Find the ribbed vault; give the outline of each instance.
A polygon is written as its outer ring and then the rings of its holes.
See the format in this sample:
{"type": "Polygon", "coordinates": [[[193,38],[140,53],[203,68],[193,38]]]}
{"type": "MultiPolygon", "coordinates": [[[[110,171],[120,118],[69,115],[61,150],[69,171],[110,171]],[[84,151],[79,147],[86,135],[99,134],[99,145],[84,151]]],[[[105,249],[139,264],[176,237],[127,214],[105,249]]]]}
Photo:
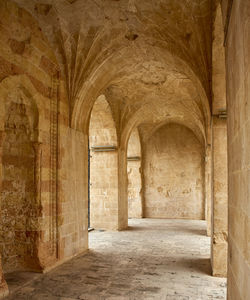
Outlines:
{"type": "Polygon", "coordinates": [[[209,113],[211,65],[211,25],[210,27],[212,9],[210,0],[192,0],[177,1],[163,0],[159,1],[147,0],[143,1],[133,0],[108,1],[94,0],[78,0],[74,1],[64,0],[50,0],[43,3],[37,0],[15,0],[18,4],[29,10],[38,21],[42,29],[56,53],[68,94],[72,127],[87,132],[91,110],[94,102],[101,93],[105,94],[112,108],[119,136],[125,135],[127,140],[133,127],[141,124],[154,126],[162,122],[169,121],[183,123],[194,131],[200,139],[206,137],[206,128],[209,123],[209,113]]]}

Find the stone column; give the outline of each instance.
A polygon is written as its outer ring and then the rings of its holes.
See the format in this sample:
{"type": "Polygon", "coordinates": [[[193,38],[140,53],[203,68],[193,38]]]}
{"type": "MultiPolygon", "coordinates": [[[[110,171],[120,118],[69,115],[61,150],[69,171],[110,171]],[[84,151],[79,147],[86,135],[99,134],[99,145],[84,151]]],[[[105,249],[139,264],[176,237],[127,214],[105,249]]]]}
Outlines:
{"type": "MultiPolygon", "coordinates": [[[[6,282],[4,278],[1,261],[1,252],[0,254],[0,300],[3,297],[7,296],[8,292],[8,287],[6,282]]],[[[0,189],[1,191],[2,177],[2,146],[4,139],[5,136],[4,131],[0,131],[0,189]]],[[[1,203],[0,204],[0,210],[1,208],[1,203]]],[[[1,201],[1,198],[0,200],[1,201]]]]}
{"type": "Polygon", "coordinates": [[[30,268],[34,271],[40,272],[44,269],[41,265],[40,256],[41,251],[42,253],[42,245],[41,236],[44,234],[41,234],[40,220],[42,216],[41,192],[41,170],[42,148],[42,144],[38,142],[33,142],[32,144],[34,152],[34,202],[32,206],[33,213],[30,219],[30,226],[29,230],[33,245],[35,251],[31,257],[28,262],[30,268]]]}
{"type": "Polygon", "coordinates": [[[218,116],[214,116],[212,123],[212,182],[213,186],[212,193],[212,233],[211,246],[212,272],[214,276],[226,277],[227,273],[227,249],[228,245],[227,241],[228,237],[228,185],[227,180],[228,176],[227,157],[227,123],[226,119],[219,118],[218,116]]]}
{"type": "Polygon", "coordinates": [[[35,168],[34,172],[35,182],[35,193],[36,203],[39,207],[41,204],[41,165],[42,147],[42,143],[36,142],[34,142],[33,145],[35,156],[35,168]]]}
{"type": "Polygon", "coordinates": [[[127,164],[127,153],[128,152],[123,149],[119,148],[118,153],[118,230],[125,230],[128,226],[128,185],[127,164]]]}
{"type": "Polygon", "coordinates": [[[211,236],[211,194],[212,190],[211,181],[211,145],[207,145],[206,151],[205,166],[205,190],[206,208],[206,212],[207,230],[207,236],[211,236]]]}

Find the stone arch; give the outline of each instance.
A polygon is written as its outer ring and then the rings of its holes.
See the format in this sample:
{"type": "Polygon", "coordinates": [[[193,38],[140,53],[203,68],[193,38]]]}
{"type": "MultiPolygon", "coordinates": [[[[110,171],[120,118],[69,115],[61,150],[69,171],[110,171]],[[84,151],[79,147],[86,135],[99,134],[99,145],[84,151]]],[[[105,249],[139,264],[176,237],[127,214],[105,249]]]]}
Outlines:
{"type": "MultiPolygon", "coordinates": [[[[136,51],[142,55],[144,54],[147,47],[147,53],[152,53],[153,59],[160,59],[167,66],[171,65],[172,70],[180,69],[184,70],[185,75],[196,88],[199,95],[199,104],[196,106],[199,107],[202,119],[198,125],[203,135],[206,135],[206,130],[207,126],[210,122],[210,106],[206,91],[201,81],[185,61],[176,56],[168,51],[167,47],[159,46],[144,45],[145,47],[135,46],[135,48],[123,47],[111,54],[90,72],[75,96],[72,108],[71,121],[71,127],[81,132],[85,135],[88,135],[88,130],[91,112],[93,104],[97,97],[108,89],[112,83],[119,83],[124,76],[131,73],[131,65],[137,65],[139,62],[130,62],[131,51],[136,51]]],[[[121,124],[119,124],[119,132],[118,141],[119,147],[118,151],[119,169],[119,205],[123,208],[119,210],[121,215],[119,218],[120,222],[119,228],[127,228],[127,180],[127,145],[130,134],[133,128],[138,126],[136,119],[139,113],[137,111],[127,123],[126,116],[121,116],[121,124]]],[[[130,107],[126,107],[126,110],[129,111],[130,107]]],[[[87,163],[87,157],[84,162],[87,163]]]]}
{"type": "MultiPolygon", "coordinates": [[[[194,118],[193,122],[189,122],[191,121],[184,118],[186,117],[176,115],[176,116],[169,117],[165,118],[160,118],[157,121],[158,124],[156,126],[152,126],[152,132],[147,133],[149,137],[153,133],[155,129],[161,127],[163,124],[168,123],[178,123],[186,126],[190,128],[195,134],[202,144],[206,144],[207,140],[207,126],[204,126],[200,120],[195,120],[194,118]]],[[[141,116],[143,113],[147,113],[153,115],[153,114],[157,115],[157,112],[159,115],[159,111],[164,107],[160,106],[156,109],[149,104],[146,104],[133,115],[128,121],[126,125],[121,133],[121,147],[127,148],[128,139],[132,130],[139,125],[142,120],[141,121],[141,116]]]]}
{"type": "MultiPolygon", "coordinates": [[[[71,127],[84,132],[88,131],[89,120],[92,107],[95,100],[112,82],[122,77],[129,72],[129,68],[132,64],[129,64],[130,50],[125,47],[106,58],[89,76],[87,80],[83,83],[82,87],[76,95],[71,117],[71,127]],[[82,118],[84,114],[86,118],[82,118]],[[128,57],[128,59],[124,58],[128,57]]],[[[205,130],[210,122],[210,106],[207,94],[200,80],[187,63],[170,52],[165,48],[156,47],[155,46],[168,66],[168,59],[172,65],[185,71],[184,72],[190,79],[196,87],[200,96],[201,108],[202,109],[206,125],[205,130]]],[[[147,45],[148,51],[154,53],[155,51],[151,46],[147,45]]],[[[140,48],[136,51],[144,53],[140,48]]]]}
{"type": "Polygon", "coordinates": [[[141,161],[142,157],[141,146],[140,138],[138,129],[136,127],[132,132],[129,139],[127,153],[127,161],[128,183],[128,218],[143,218],[143,205],[142,192],[141,161]]]}
{"type": "Polygon", "coordinates": [[[166,120],[162,122],[161,122],[155,126],[152,126],[151,131],[150,129],[147,135],[144,139],[145,142],[153,136],[155,132],[165,125],[173,123],[178,124],[182,126],[184,126],[191,130],[196,137],[204,148],[207,142],[207,138],[204,136],[204,132],[201,131],[199,127],[196,127],[195,124],[192,124],[186,123],[185,126],[183,121],[177,117],[173,120],[166,120]]]}
{"type": "Polygon", "coordinates": [[[118,163],[117,136],[115,124],[112,115],[111,109],[104,95],[100,95],[96,100],[92,109],[89,127],[89,138],[90,160],[90,193],[89,197],[90,203],[90,226],[95,228],[110,229],[118,229],[118,163]]]}
{"type": "Polygon", "coordinates": [[[174,123],[166,123],[157,129],[144,145],[144,150],[143,169],[145,184],[144,198],[145,204],[145,217],[154,218],[177,218],[205,220],[205,202],[204,179],[204,145],[198,139],[192,130],[182,124],[174,123]]]}

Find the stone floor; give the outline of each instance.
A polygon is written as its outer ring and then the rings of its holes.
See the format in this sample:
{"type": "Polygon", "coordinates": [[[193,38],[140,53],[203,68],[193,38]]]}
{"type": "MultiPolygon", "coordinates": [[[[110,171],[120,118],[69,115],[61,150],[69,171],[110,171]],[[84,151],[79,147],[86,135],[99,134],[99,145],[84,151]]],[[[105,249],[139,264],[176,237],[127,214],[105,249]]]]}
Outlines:
{"type": "Polygon", "coordinates": [[[25,284],[21,283],[22,287],[15,291],[8,299],[16,300],[21,299],[37,300],[44,299],[59,299],[63,300],[80,299],[92,300],[105,299],[121,300],[158,299],[175,300],[226,299],[226,279],[210,277],[211,270],[209,262],[210,240],[205,234],[205,222],[200,221],[142,219],[144,220],[130,220],[129,230],[121,232],[110,232],[94,231],[90,233],[90,252],[84,256],[79,256],[44,275],[37,275],[35,280],[31,281],[29,275],[19,274],[20,282],[9,276],[9,283],[12,290],[21,282],[29,281],[25,284]]]}

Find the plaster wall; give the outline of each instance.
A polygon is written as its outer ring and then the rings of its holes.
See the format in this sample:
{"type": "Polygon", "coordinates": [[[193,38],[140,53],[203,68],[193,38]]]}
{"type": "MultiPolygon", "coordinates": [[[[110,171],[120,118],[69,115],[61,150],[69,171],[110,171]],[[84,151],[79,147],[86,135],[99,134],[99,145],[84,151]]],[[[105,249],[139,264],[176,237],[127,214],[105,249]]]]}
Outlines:
{"type": "Polygon", "coordinates": [[[144,176],[145,178],[145,216],[151,218],[174,218],[197,219],[205,219],[204,188],[204,150],[200,143],[191,131],[185,127],[175,124],[168,124],[157,130],[147,144],[145,148],[144,176]]]}

